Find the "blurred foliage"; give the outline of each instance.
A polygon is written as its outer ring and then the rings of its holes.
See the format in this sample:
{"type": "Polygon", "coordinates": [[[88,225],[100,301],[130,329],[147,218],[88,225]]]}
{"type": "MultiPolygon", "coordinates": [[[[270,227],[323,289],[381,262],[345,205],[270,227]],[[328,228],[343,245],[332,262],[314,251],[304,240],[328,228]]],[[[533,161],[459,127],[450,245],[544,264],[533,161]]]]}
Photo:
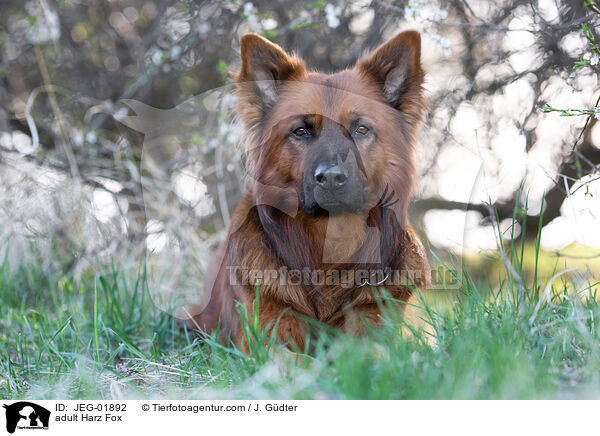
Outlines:
{"type": "MultiPolygon", "coordinates": [[[[190,99],[231,82],[230,73],[238,69],[239,36],[254,31],[301,55],[311,68],[327,72],[351,66],[364,53],[405,27],[417,27],[424,36],[424,57],[429,69],[429,110],[419,158],[421,190],[413,208],[413,224],[424,233],[424,216],[431,210],[476,210],[486,222],[487,205],[456,201],[443,194],[444,185],[439,176],[449,169],[438,161],[448,148],[461,142],[455,128],[464,108],[475,111],[482,119],[475,139],[490,173],[500,175],[515,163],[510,153],[494,149],[493,140],[509,129],[524,138],[523,153],[530,157],[543,133],[544,104],[552,104],[556,80],[585,100],[591,100],[589,90],[583,89],[578,77],[593,78],[597,72],[597,12],[593,3],[579,0],[504,0],[496,2],[463,1],[429,2],[421,0],[289,1],[167,1],[117,0],[100,2],[67,0],[4,0],[0,6],[0,162],[7,170],[0,173],[6,199],[0,203],[3,222],[25,221],[33,233],[61,237],[66,266],[144,239],[149,230],[143,204],[141,162],[143,135],[119,123],[130,113],[121,100],[133,99],[159,109],[171,109],[190,99]],[[118,212],[91,228],[104,239],[92,248],[85,229],[75,238],[75,221],[64,218],[68,211],[84,212],[100,198],[118,212]],[[87,196],[79,206],[63,204],[50,194],[64,188],[64,176],[73,178],[82,189],[67,197],[87,196]],[[43,188],[48,195],[29,208],[15,207],[14,197],[24,196],[47,178],[61,181],[43,188]],[[516,84],[525,101],[516,108],[503,108],[503,99],[516,84]],[[42,219],[44,226],[32,225],[32,216],[55,215],[60,219],[42,219]],[[522,39],[510,39],[516,32],[522,39]]],[[[190,142],[209,152],[203,180],[211,198],[216,198],[222,180],[234,180],[225,184],[226,202],[216,202],[212,215],[221,218],[235,205],[242,191],[239,159],[211,172],[219,155],[206,137],[198,133],[190,142]]],[[[582,137],[575,154],[564,152],[573,146],[573,133],[567,124],[552,151],[556,156],[556,174],[566,177],[568,188],[584,175],[595,173],[600,155],[589,134],[582,137]]],[[[566,194],[562,176],[549,183],[543,223],[531,210],[522,216],[531,232],[558,216],[566,194]]],[[[492,199],[501,219],[512,216],[518,190],[529,179],[526,168],[522,180],[512,184],[497,184],[506,190],[492,199]]],[[[224,227],[204,219],[201,229],[211,234],[224,227]]],[[[595,109],[587,106],[582,114],[595,114],[595,109]]],[[[13,234],[5,228],[0,237],[13,234]]],[[[593,116],[587,131],[597,122],[593,116]]]]}

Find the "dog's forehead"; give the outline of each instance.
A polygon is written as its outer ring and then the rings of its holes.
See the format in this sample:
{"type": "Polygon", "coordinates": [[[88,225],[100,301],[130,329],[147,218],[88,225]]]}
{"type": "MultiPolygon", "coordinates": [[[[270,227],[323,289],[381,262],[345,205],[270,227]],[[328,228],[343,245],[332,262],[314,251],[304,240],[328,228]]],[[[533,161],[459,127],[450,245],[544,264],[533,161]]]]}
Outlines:
{"type": "Polygon", "coordinates": [[[279,115],[287,117],[300,116],[311,114],[321,115],[340,123],[344,123],[353,114],[361,113],[372,114],[386,111],[388,108],[381,92],[377,87],[352,70],[348,70],[330,75],[316,73],[310,73],[304,81],[291,81],[283,84],[279,100],[274,111],[279,115]]]}

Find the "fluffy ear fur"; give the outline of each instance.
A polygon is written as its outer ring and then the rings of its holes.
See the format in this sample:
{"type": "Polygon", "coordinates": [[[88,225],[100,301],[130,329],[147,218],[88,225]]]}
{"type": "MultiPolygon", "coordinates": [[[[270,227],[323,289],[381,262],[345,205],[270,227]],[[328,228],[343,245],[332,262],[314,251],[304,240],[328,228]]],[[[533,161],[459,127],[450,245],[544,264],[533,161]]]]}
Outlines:
{"type": "Polygon", "coordinates": [[[240,100],[241,118],[250,126],[261,121],[264,115],[277,101],[279,89],[282,81],[291,80],[296,80],[303,77],[306,73],[305,63],[297,57],[286,54],[281,47],[256,34],[244,34],[241,39],[241,56],[242,64],[241,69],[236,78],[236,83],[240,100]]]}
{"type": "Polygon", "coordinates": [[[422,107],[422,85],[424,81],[424,72],[421,66],[420,60],[421,40],[420,35],[417,31],[409,30],[400,33],[379,47],[370,55],[358,61],[356,67],[360,71],[369,75],[379,83],[388,103],[394,107],[401,110],[407,106],[405,102],[422,107]]]}

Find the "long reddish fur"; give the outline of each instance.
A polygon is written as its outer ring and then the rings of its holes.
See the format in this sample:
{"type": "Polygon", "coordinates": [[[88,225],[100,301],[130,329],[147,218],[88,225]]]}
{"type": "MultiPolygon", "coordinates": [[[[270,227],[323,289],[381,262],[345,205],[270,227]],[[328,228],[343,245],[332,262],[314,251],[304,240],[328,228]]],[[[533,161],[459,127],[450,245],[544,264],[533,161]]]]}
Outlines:
{"type": "MultiPolygon", "coordinates": [[[[407,222],[407,211],[415,176],[414,145],[424,106],[423,89],[424,73],[420,64],[420,36],[416,31],[401,33],[350,69],[331,75],[308,72],[301,58],[288,55],[277,46],[256,35],[245,35],[242,39],[242,66],[236,80],[239,103],[237,111],[247,128],[246,148],[249,170],[253,179],[261,184],[296,190],[304,174],[297,158],[277,133],[278,124],[292,108],[302,104],[333,117],[343,117],[349,106],[357,105],[356,97],[375,102],[373,118],[384,121],[388,130],[377,152],[365,159],[365,171],[374,195],[367,222],[384,236],[379,246],[365,235],[364,220],[350,216],[336,217],[313,217],[299,209],[293,217],[273,207],[256,203],[257,189],[252,188],[241,200],[232,217],[231,225],[225,241],[215,257],[211,298],[206,308],[194,317],[193,324],[208,332],[218,327],[239,345],[244,341],[235,301],[239,301],[251,314],[256,294],[256,286],[230,284],[228,266],[240,266],[248,270],[279,270],[284,266],[290,269],[359,269],[368,266],[349,262],[323,263],[322,256],[327,228],[340,228],[339,251],[350,256],[357,250],[381,250],[382,266],[420,272],[414,284],[423,290],[430,285],[429,265],[425,251],[417,235],[407,222]],[[252,66],[261,62],[274,71],[275,79],[307,84],[302,91],[282,91],[277,105],[267,115],[260,97],[253,86],[252,66]],[[396,57],[406,64],[409,76],[397,107],[390,107],[381,91],[385,77],[390,68],[389,59],[396,57]],[[391,207],[379,201],[384,186],[393,191],[396,201],[391,207]],[[350,241],[341,234],[359,235],[350,241]]],[[[262,327],[271,328],[277,324],[277,338],[303,348],[308,327],[301,317],[308,317],[351,334],[362,334],[367,323],[377,324],[381,319],[380,309],[371,286],[348,288],[337,285],[326,286],[282,285],[276,282],[260,283],[259,321],[262,327]]],[[[384,285],[386,290],[396,300],[408,301],[412,290],[407,286],[384,285]]]]}

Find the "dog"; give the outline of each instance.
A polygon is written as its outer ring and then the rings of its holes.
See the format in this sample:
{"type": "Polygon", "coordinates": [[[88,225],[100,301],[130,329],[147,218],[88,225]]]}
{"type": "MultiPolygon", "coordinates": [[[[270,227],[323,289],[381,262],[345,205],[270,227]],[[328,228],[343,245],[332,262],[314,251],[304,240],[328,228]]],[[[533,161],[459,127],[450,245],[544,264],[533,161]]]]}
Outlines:
{"type": "Polygon", "coordinates": [[[358,61],[353,68],[329,74],[308,71],[303,60],[257,34],[244,34],[241,39],[241,68],[235,79],[238,102],[236,112],[246,129],[244,145],[251,186],[233,213],[227,236],[217,252],[213,266],[206,280],[206,301],[190,309],[193,325],[207,332],[217,329],[241,348],[248,344],[240,324],[239,304],[257,315],[260,326],[275,333],[278,339],[297,349],[304,350],[311,318],[355,336],[365,333],[368,325],[377,325],[383,320],[379,298],[381,288],[397,301],[407,302],[415,288],[425,289],[430,286],[430,270],[425,250],[418,236],[407,223],[407,211],[415,178],[414,145],[424,110],[423,84],[425,75],[420,62],[421,41],[419,32],[409,30],[398,34],[358,61]]]}

